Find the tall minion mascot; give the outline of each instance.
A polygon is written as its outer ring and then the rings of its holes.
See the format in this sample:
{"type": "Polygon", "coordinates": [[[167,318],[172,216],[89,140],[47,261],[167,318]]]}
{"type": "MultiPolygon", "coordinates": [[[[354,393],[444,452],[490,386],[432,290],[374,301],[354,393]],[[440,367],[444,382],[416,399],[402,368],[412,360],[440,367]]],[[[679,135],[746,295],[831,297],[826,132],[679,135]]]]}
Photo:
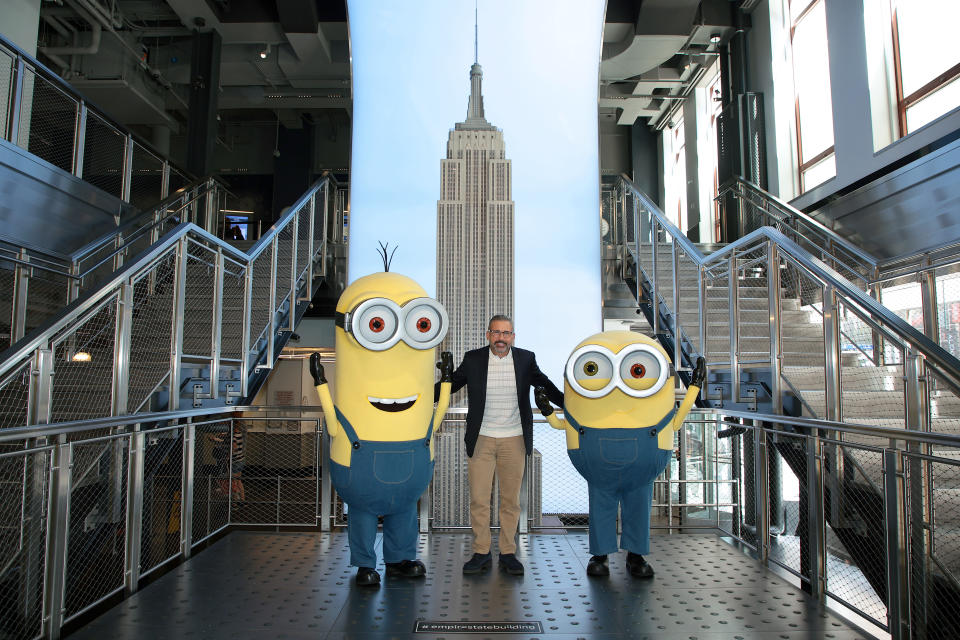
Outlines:
{"type": "Polygon", "coordinates": [[[452,357],[448,352],[441,353],[441,394],[435,410],[433,404],[434,369],[433,349],[447,334],[448,315],[442,305],[432,298],[411,278],[385,271],[362,277],[345,289],[337,304],[335,339],[336,359],[335,384],[336,402],[332,397],[317,353],[311,357],[311,368],[331,439],[330,451],[332,484],[348,506],[348,536],[352,565],[357,566],[356,583],[362,586],[380,585],[375,548],[378,516],[383,516],[383,553],[387,576],[418,578],[427,573],[422,562],[416,559],[417,527],[417,501],[430,482],[434,468],[433,430],[440,422],[449,404],[452,357]]]}
{"type": "Polygon", "coordinates": [[[674,447],[674,434],[682,425],[699,392],[705,376],[704,358],[698,359],[691,383],[678,409],[674,397],[674,371],[667,354],[660,345],[643,335],[626,331],[608,331],[591,336],[579,344],[568,359],[565,370],[564,411],[566,420],[557,419],[545,394],[538,388],[535,393],[536,404],[551,426],[565,431],[569,458],[577,470],[588,482],[589,510],[589,550],[592,555],[586,572],[593,577],[609,575],[608,554],[617,552],[616,525],[618,505],[622,515],[622,531],[620,547],[627,550],[626,568],[633,577],[650,578],[655,572],[642,556],[649,553],[653,480],[668,466],[674,447]]]}

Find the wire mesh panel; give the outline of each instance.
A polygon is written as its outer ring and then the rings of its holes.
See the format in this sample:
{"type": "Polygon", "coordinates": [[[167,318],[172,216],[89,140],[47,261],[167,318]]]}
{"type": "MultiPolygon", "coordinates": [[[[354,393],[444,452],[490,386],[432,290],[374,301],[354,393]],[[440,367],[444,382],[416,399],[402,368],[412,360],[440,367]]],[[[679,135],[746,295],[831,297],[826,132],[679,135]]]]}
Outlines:
{"type": "Polygon", "coordinates": [[[147,401],[168,376],[170,368],[174,289],[176,265],[176,251],[172,249],[154,263],[152,268],[141,273],[133,283],[134,287],[133,317],[130,346],[130,374],[128,380],[128,411],[133,412],[148,408],[147,401]]]}
{"type": "Polygon", "coordinates": [[[303,274],[311,257],[310,252],[310,222],[311,220],[308,201],[299,211],[296,222],[298,226],[296,265],[297,264],[296,274],[298,278],[303,274]]]}
{"type": "Polygon", "coordinates": [[[683,334],[692,345],[694,350],[698,353],[702,353],[702,347],[700,343],[699,316],[699,269],[696,263],[682,250],[678,246],[678,278],[680,286],[679,306],[676,317],[683,334]]]}
{"type": "Polygon", "coordinates": [[[14,74],[16,62],[16,55],[2,47],[0,50],[0,135],[6,140],[11,118],[12,93],[14,85],[14,74]]]}
{"type": "Polygon", "coordinates": [[[928,637],[956,637],[960,632],[960,620],[956,617],[960,607],[960,501],[957,496],[960,488],[960,467],[956,466],[956,450],[935,452],[955,459],[935,460],[906,455],[908,509],[911,519],[910,533],[921,532],[911,536],[911,544],[924,554],[912,553],[910,571],[913,588],[912,605],[917,613],[914,617],[918,624],[924,625],[928,637]],[[925,530],[928,526],[930,531],[928,538],[925,530]]]}
{"type": "Polygon", "coordinates": [[[255,260],[252,266],[247,268],[253,268],[253,276],[251,302],[251,337],[254,343],[250,345],[256,352],[256,341],[261,337],[265,337],[265,332],[272,329],[272,319],[274,310],[273,301],[270,295],[271,274],[273,254],[273,248],[268,245],[255,260]]]}
{"type": "Polygon", "coordinates": [[[20,426],[28,424],[29,389],[32,366],[32,360],[28,359],[18,367],[12,369],[0,382],[0,428],[20,426]]]}
{"type": "Polygon", "coordinates": [[[660,526],[706,527],[715,528],[719,519],[721,508],[732,506],[729,479],[721,480],[721,474],[729,476],[729,470],[721,470],[725,455],[721,456],[716,433],[716,422],[694,414],[685,421],[683,429],[678,433],[675,454],[660,481],[669,483],[669,487],[655,487],[654,500],[654,514],[658,517],[660,526]]]}
{"type": "MultiPolygon", "coordinates": [[[[755,368],[759,365],[766,366],[773,362],[770,350],[770,323],[769,292],[766,273],[767,249],[764,244],[747,250],[738,255],[737,266],[737,301],[738,319],[737,324],[739,360],[740,365],[745,368],[755,368]]],[[[786,334],[784,338],[801,342],[803,337],[786,334]]],[[[806,344],[797,345],[797,349],[806,349],[806,344]]]]}
{"type": "Polygon", "coordinates": [[[162,198],[161,192],[163,173],[163,161],[155,155],[135,141],[133,147],[132,168],[130,194],[130,202],[139,210],[144,210],[158,203],[162,198]]]}
{"type": "Polygon", "coordinates": [[[197,356],[210,356],[212,346],[214,301],[216,284],[216,254],[207,247],[191,241],[188,245],[187,271],[185,295],[185,305],[183,319],[183,353],[197,356]]]}
{"type": "Polygon", "coordinates": [[[828,594],[844,603],[880,624],[885,624],[886,565],[883,485],[882,481],[883,463],[881,451],[830,443],[824,446],[824,509],[827,522],[826,547],[827,556],[826,581],[828,594]]]}
{"type": "Polygon", "coordinates": [[[960,389],[948,378],[937,371],[931,366],[927,366],[926,371],[927,396],[928,400],[926,417],[931,431],[941,433],[960,434],[960,389]]]}
{"type": "Polygon", "coordinates": [[[782,504],[782,527],[777,535],[771,538],[769,553],[770,560],[806,579],[809,574],[809,562],[803,548],[809,545],[809,517],[807,459],[808,438],[778,432],[768,434],[770,455],[776,455],[782,462],[779,466],[780,482],[772,482],[770,492],[772,504],[782,504]],[[774,495],[774,487],[779,491],[779,497],[774,495]],[[780,501],[772,502],[778,497],[780,501]]]}
{"type": "MultiPolygon", "coordinates": [[[[840,371],[842,395],[842,421],[900,428],[906,427],[906,401],[903,382],[905,373],[903,351],[899,345],[886,339],[882,334],[875,335],[861,317],[854,313],[846,305],[839,303],[838,310],[841,322],[841,341],[842,357],[840,371]],[[874,363],[872,356],[875,347],[884,354],[879,367],[874,363]]],[[[910,425],[912,429],[920,425],[910,425]]]]}
{"type": "Polygon", "coordinates": [[[68,334],[60,336],[54,344],[54,369],[51,420],[55,422],[109,416],[112,412],[112,397],[117,298],[115,293],[85,315],[68,334]]]}
{"type": "Polygon", "coordinates": [[[170,167],[169,174],[169,180],[168,195],[174,193],[188,185],[190,181],[187,176],[177,169],[173,167],[170,167]]]}
{"type": "Polygon", "coordinates": [[[433,439],[435,463],[432,484],[432,515],[434,528],[470,527],[470,498],[467,467],[468,459],[463,442],[464,426],[451,424],[449,421],[444,423],[443,429],[438,431],[433,439]]]}
{"type": "Polygon", "coordinates": [[[182,535],[181,521],[183,456],[183,426],[169,429],[151,430],[144,435],[143,478],[140,570],[142,576],[179,554],[182,535]]]}
{"type": "Polygon", "coordinates": [[[124,159],[126,138],[118,129],[94,112],[88,110],[85,134],[83,168],[83,180],[118,198],[122,197],[124,159]]]}
{"type": "Polygon", "coordinates": [[[704,319],[707,323],[705,355],[708,364],[730,364],[730,308],[729,295],[730,277],[725,265],[719,265],[706,272],[706,294],[704,306],[704,319]]]}
{"type": "Polygon", "coordinates": [[[242,343],[244,320],[247,311],[245,307],[245,276],[247,267],[231,260],[225,258],[224,263],[225,272],[223,280],[222,299],[221,340],[221,358],[240,360],[243,356],[244,347],[242,343]]]}
{"type": "Polygon", "coordinates": [[[201,424],[195,427],[194,446],[194,472],[193,495],[192,534],[191,546],[196,544],[227,526],[229,522],[230,510],[230,469],[231,429],[232,421],[228,419],[201,424]]]}
{"type": "Polygon", "coordinates": [[[277,271],[276,292],[273,309],[279,308],[281,304],[290,293],[291,283],[290,276],[293,257],[293,248],[292,244],[293,240],[293,220],[279,232],[277,239],[277,271]]]}
{"type": "Polygon", "coordinates": [[[245,524],[304,525],[313,526],[317,523],[319,472],[317,464],[317,452],[319,437],[316,420],[263,420],[241,419],[234,423],[231,492],[231,522],[245,524]]]}
{"type": "Polygon", "coordinates": [[[92,441],[76,442],[71,445],[73,460],[70,477],[70,510],[64,608],[66,621],[124,586],[125,542],[127,510],[127,480],[129,436],[121,436],[92,441]]]}
{"type": "MultiPolygon", "coordinates": [[[[535,423],[534,428],[534,443],[536,451],[540,454],[539,488],[535,486],[537,476],[528,468],[529,485],[534,494],[539,493],[542,517],[541,522],[535,526],[550,528],[565,528],[586,527],[589,522],[588,513],[589,509],[587,487],[586,481],[573,466],[568,456],[565,434],[544,423],[535,423]]],[[[529,513],[534,517],[534,509],[530,508],[529,513]]]]}
{"type": "MultiPolygon", "coordinates": [[[[44,576],[46,565],[45,549],[47,534],[51,456],[49,449],[35,452],[0,455],[0,575],[2,579],[4,596],[0,599],[0,636],[7,638],[28,638],[39,637],[41,633],[44,576]]],[[[3,450],[9,450],[12,446],[4,445],[3,450]]]]}
{"type": "Polygon", "coordinates": [[[24,332],[28,333],[57,315],[67,303],[71,279],[64,274],[52,272],[41,269],[32,269],[27,288],[27,307],[25,319],[24,332]]]}
{"type": "Polygon", "coordinates": [[[781,300],[782,352],[782,375],[798,405],[795,410],[805,416],[821,418],[825,417],[826,395],[826,372],[824,352],[824,331],[822,311],[822,292],[819,285],[809,278],[805,272],[789,261],[784,260],[781,267],[781,288],[783,296],[781,300]],[[790,336],[802,336],[802,341],[794,341],[790,336]]]}
{"type": "Polygon", "coordinates": [[[960,357],[960,269],[957,264],[946,268],[938,269],[935,273],[935,281],[939,335],[938,339],[939,345],[956,357],[960,357]]]}
{"type": "Polygon", "coordinates": [[[12,336],[13,320],[13,297],[15,278],[15,267],[14,263],[4,262],[0,264],[0,346],[5,347],[13,344],[12,336]]]}
{"type": "Polygon", "coordinates": [[[718,506],[718,529],[739,539],[742,529],[742,498],[744,494],[743,479],[742,450],[744,430],[737,425],[718,423],[716,428],[717,440],[716,447],[717,469],[717,485],[718,499],[722,506],[718,506]]]}
{"type": "Polygon", "coordinates": [[[52,82],[39,75],[33,69],[25,68],[17,145],[68,173],[73,171],[74,147],[78,110],[79,106],[76,100],[52,82]]]}

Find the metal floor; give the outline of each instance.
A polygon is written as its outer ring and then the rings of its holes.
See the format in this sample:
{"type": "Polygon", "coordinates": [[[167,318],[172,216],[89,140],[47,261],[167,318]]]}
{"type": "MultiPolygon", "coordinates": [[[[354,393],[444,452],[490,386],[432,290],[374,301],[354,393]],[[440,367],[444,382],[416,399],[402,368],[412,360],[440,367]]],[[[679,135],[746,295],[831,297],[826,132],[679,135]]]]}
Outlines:
{"type": "Polygon", "coordinates": [[[612,556],[610,578],[587,578],[585,571],[588,555],[586,534],[520,536],[518,556],[527,567],[524,577],[512,577],[498,571],[495,563],[490,573],[464,577],[460,568],[470,553],[471,536],[466,533],[436,533],[421,535],[419,553],[429,573],[419,582],[385,577],[379,589],[354,587],[345,533],[268,533],[240,531],[230,534],[69,636],[70,640],[93,639],[143,640],[156,638],[303,639],[470,638],[559,638],[601,640],[618,638],[670,640],[872,638],[824,609],[795,587],[713,534],[654,536],[649,560],[658,574],[650,581],[633,580],[624,571],[625,551],[612,556]],[[413,633],[417,620],[442,623],[465,621],[541,623],[542,633],[413,633]]]}

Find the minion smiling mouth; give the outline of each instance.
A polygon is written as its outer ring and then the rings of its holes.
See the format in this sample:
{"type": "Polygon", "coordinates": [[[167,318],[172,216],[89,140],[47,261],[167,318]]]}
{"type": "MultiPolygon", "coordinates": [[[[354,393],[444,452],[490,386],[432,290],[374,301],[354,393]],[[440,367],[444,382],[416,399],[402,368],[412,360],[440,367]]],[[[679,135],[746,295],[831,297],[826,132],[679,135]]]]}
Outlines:
{"type": "Polygon", "coordinates": [[[402,398],[381,398],[368,396],[368,401],[377,409],[388,412],[399,412],[408,409],[413,406],[419,397],[419,393],[411,396],[402,398]]]}

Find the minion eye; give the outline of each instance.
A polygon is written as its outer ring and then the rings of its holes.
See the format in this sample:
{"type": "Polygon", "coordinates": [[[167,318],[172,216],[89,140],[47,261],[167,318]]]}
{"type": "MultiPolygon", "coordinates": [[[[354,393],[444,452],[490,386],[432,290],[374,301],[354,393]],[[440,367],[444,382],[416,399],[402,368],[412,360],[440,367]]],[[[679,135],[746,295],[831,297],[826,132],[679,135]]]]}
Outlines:
{"type": "Polygon", "coordinates": [[[360,337],[374,344],[380,344],[386,342],[393,337],[396,332],[398,321],[394,311],[385,305],[375,304],[362,311],[361,315],[355,325],[360,337]]]}
{"type": "Polygon", "coordinates": [[[574,364],[573,373],[576,380],[580,381],[602,379],[607,380],[612,377],[613,369],[612,363],[607,356],[600,352],[590,351],[579,356],[574,364]]]}
{"type": "Polygon", "coordinates": [[[441,341],[446,333],[446,316],[439,304],[435,300],[423,298],[411,303],[410,309],[404,308],[404,326],[405,340],[412,346],[419,349],[431,348],[441,341]]]}
{"type": "Polygon", "coordinates": [[[650,390],[660,382],[661,372],[664,367],[657,355],[649,351],[645,350],[627,354],[623,359],[620,366],[620,377],[627,386],[638,391],[650,390]]]}

